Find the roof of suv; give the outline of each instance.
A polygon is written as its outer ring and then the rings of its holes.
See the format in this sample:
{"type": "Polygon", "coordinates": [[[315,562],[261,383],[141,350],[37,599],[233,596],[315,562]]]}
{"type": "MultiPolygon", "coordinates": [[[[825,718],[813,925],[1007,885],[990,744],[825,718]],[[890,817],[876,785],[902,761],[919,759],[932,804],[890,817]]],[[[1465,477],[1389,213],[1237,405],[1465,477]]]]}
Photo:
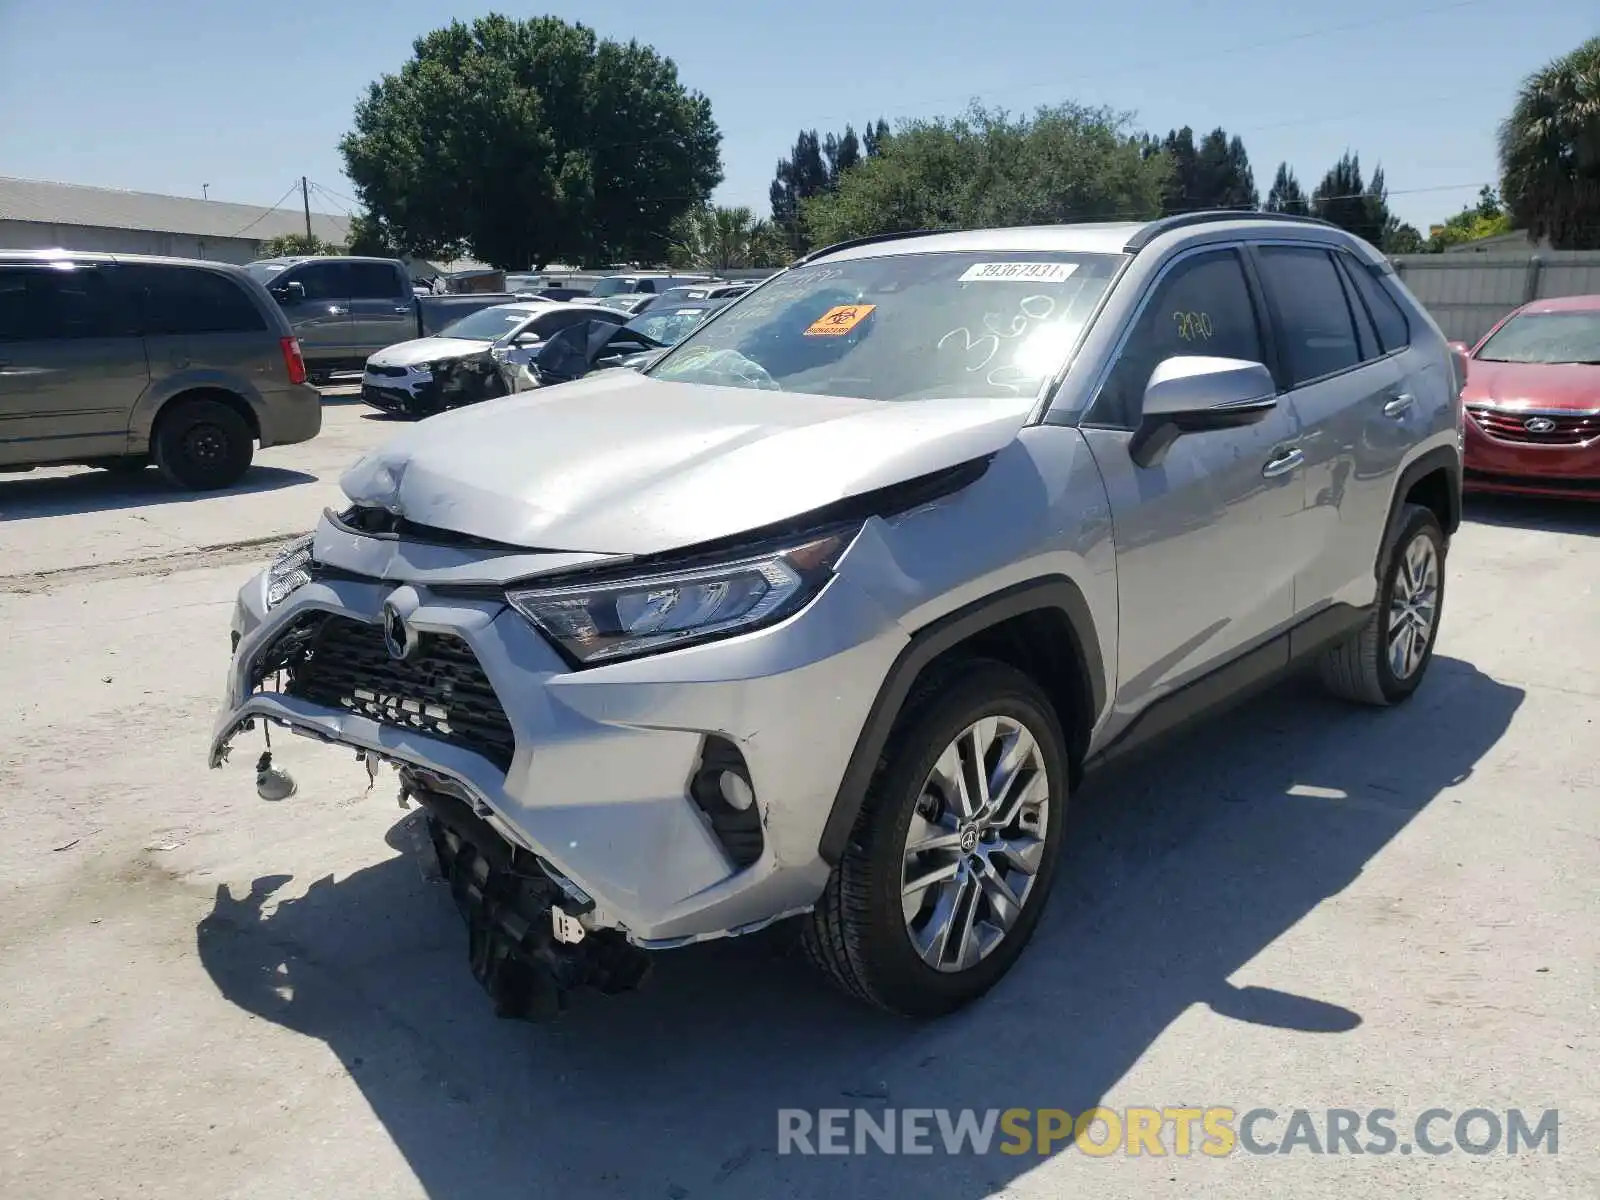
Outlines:
{"type": "Polygon", "coordinates": [[[118,252],[86,251],[52,248],[32,250],[0,249],[0,261],[16,263],[37,262],[50,262],[70,259],[75,261],[103,263],[135,263],[193,267],[242,273],[242,268],[235,264],[216,261],[118,252]]]}
{"type": "Polygon", "coordinates": [[[1327,222],[1314,218],[1275,213],[1209,210],[1137,222],[1099,222],[968,230],[932,230],[870,236],[823,247],[803,257],[799,263],[869,257],[886,253],[995,252],[1041,251],[1099,253],[1135,253],[1165,234],[1203,228],[1216,228],[1223,233],[1264,235],[1292,225],[1301,231],[1335,235],[1331,239],[1357,241],[1327,222]]]}

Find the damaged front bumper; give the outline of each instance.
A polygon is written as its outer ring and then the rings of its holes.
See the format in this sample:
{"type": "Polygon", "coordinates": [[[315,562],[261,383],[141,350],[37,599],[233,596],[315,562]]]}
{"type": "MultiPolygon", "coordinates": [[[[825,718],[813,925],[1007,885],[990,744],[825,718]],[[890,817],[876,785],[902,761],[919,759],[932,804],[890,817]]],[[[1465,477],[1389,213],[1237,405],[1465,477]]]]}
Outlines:
{"type": "MultiPolygon", "coordinates": [[[[572,555],[506,554],[357,536],[326,517],[315,535],[312,578],[268,610],[265,571],[242,589],[234,616],[235,651],[209,757],[219,767],[238,733],[260,720],[397,767],[402,787],[441,829],[460,839],[463,813],[479,863],[495,864],[494,846],[516,872],[478,879],[478,891],[525,924],[550,923],[532,933],[541,954],[551,939],[552,904],[583,930],[586,950],[557,977],[610,985],[630,976],[625,962],[591,960],[598,950],[623,945],[650,951],[753,930],[812,907],[829,874],[817,848],[845,766],[878,685],[904,641],[894,621],[841,571],[808,608],[777,627],[648,658],[573,671],[536,629],[503,599],[500,584],[571,565],[572,555]],[[747,813],[734,813],[707,782],[728,769],[743,774],[756,798],[747,813]],[[397,656],[385,626],[396,621],[413,645],[397,656]]],[[[489,939],[473,957],[485,969],[506,947],[489,939]]]]}

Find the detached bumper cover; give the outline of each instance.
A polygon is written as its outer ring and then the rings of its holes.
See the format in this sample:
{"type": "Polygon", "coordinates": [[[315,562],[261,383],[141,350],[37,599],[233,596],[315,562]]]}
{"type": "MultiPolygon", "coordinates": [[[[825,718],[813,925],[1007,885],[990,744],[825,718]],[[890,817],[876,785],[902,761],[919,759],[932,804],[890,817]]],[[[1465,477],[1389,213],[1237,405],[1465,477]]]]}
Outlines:
{"type": "MultiPolygon", "coordinates": [[[[595,902],[591,926],[621,928],[635,944],[658,947],[751,929],[812,906],[829,873],[817,850],[841,777],[879,682],[905,642],[892,618],[842,574],[807,609],[769,630],[648,658],[573,673],[533,626],[502,600],[338,574],[316,578],[267,614],[259,578],[242,591],[233,623],[239,641],[210,752],[215,767],[244,723],[263,719],[421,771],[449,783],[514,844],[522,845],[595,902]],[[741,869],[688,791],[709,739],[737,746],[749,770],[762,822],[763,848],[757,861],[741,869]],[[280,692],[285,641],[306,630],[332,634],[310,683],[280,692]],[[428,650],[413,666],[374,658],[386,604],[428,650]]],[[[319,559],[329,537],[327,524],[319,533],[319,559]]]]}

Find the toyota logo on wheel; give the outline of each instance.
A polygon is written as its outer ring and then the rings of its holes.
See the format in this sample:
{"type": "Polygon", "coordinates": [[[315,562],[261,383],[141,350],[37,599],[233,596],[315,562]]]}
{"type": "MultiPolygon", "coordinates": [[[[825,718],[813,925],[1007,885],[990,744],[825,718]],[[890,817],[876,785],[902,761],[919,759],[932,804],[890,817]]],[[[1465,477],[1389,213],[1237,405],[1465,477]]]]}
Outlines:
{"type": "Polygon", "coordinates": [[[1527,419],[1524,423],[1525,430],[1532,433],[1548,433],[1554,431],[1557,423],[1551,418],[1542,416],[1537,416],[1527,419]]]}

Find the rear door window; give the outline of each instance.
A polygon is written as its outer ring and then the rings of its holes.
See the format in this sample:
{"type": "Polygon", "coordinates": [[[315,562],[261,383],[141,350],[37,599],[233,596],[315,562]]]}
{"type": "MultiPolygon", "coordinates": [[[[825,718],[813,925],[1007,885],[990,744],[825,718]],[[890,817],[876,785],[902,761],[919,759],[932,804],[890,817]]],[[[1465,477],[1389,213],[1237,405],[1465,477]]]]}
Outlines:
{"type": "Polygon", "coordinates": [[[1276,326],[1290,388],[1357,366],[1363,358],[1348,301],[1329,252],[1319,247],[1265,245],[1256,247],[1257,258],[1276,326]]]}
{"type": "Polygon", "coordinates": [[[1409,345],[1409,324],[1399,304],[1380,280],[1363,264],[1357,262],[1348,254],[1340,254],[1340,259],[1358,294],[1376,327],[1382,353],[1392,353],[1409,345]]]}
{"type": "Polygon", "coordinates": [[[400,281],[393,267],[382,263],[357,263],[346,264],[349,275],[349,298],[354,299],[389,299],[401,294],[400,281]]]}
{"type": "Polygon", "coordinates": [[[249,295],[235,280],[217,272],[190,268],[126,263],[118,268],[123,290],[132,296],[142,313],[142,330],[152,336],[266,331],[266,320],[249,295]]]}
{"type": "Polygon", "coordinates": [[[1179,260],[1156,285],[1123,346],[1090,415],[1089,423],[1131,429],[1140,421],[1144,391],[1155,368],[1167,358],[1190,356],[1223,357],[1263,363],[1265,354],[1257,315],[1239,254],[1230,248],[1198,253],[1179,260]]]}

